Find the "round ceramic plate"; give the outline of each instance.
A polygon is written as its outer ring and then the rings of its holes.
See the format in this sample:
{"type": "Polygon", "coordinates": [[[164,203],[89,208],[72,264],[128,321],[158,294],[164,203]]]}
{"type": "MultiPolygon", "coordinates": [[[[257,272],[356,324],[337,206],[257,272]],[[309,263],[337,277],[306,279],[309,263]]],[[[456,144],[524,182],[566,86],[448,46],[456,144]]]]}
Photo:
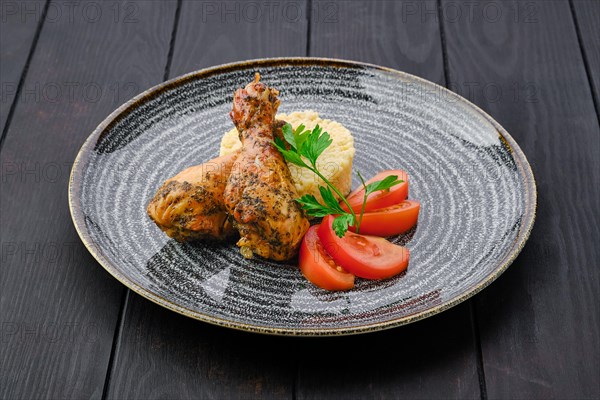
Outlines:
{"type": "Polygon", "coordinates": [[[262,333],[292,335],[332,335],[360,333],[394,327],[431,316],[453,306],[482,290],[505,270],[521,250],[533,226],[536,204],[536,189],[532,172],[524,154],[506,131],[488,115],[464,99],[431,82],[398,71],[367,64],[328,59],[298,58],[258,60],[221,66],[188,74],[150,89],[117,109],[92,133],[83,146],[73,167],[69,190],[71,214],[81,239],[104,268],[133,291],[163,306],[193,318],[223,326],[262,333]],[[188,166],[199,164],[217,156],[222,135],[233,126],[228,115],[234,91],[252,80],[255,72],[260,72],[263,82],[280,90],[280,113],[315,109],[323,118],[337,120],[354,134],[356,151],[354,167],[367,177],[386,169],[405,169],[410,177],[410,198],[421,201],[421,211],[417,228],[391,240],[411,248],[410,265],[404,274],[382,281],[357,280],[355,289],[345,292],[327,292],[312,285],[300,273],[295,259],[286,264],[242,257],[234,243],[178,243],[162,233],[146,215],[146,205],[162,182],[188,166]]]}

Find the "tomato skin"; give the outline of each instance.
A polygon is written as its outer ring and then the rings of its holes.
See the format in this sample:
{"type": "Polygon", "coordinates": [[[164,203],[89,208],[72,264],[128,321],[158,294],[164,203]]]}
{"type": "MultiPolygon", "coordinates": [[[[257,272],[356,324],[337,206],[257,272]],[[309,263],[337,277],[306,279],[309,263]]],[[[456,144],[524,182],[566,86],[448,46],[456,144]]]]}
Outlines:
{"type": "MultiPolygon", "coordinates": [[[[408,176],[406,172],[402,170],[387,170],[379,173],[365,183],[367,184],[381,180],[388,176],[397,175],[399,180],[405,181],[387,190],[374,192],[368,196],[365,208],[365,212],[387,207],[397,204],[405,200],[408,196],[408,176]]],[[[355,213],[360,214],[364,198],[364,187],[361,187],[350,193],[347,197],[348,202],[355,213]]],[[[347,206],[343,201],[340,204],[345,211],[349,211],[347,206]]]]}
{"type": "Polygon", "coordinates": [[[355,276],[345,271],[340,271],[330,264],[335,264],[335,261],[326,252],[320,241],[317,232],[320,225],[316,225],[309,228],[303,239],[300,249],[299,256],[299,266],[304,276],[312,283],[321,288],[332,291],[347,290],[354,287],[355,276]]]}
{"type": "Polygon", "coordinates": [[[409,260],[409,250],[405,248],[391,243],[384,238],[373,236],[361,235],[348,231],[343,238],[339,238],[331,228],[334,216],[328,215],[323,220],[317,231],[320,240],[325,249],[337,264],[341,265],[344,269],[359,277],[370,279],[384,279],[398,274],[406,270],[409,260]]]}
{"type": "MultiPolygon", "coordinates": [[[[417,222],[420,209],[420,202],[409,200],[405,200],[398,204],[388,207],[364,213],[362,219],[360,226],[360,234],[382,236],[391,236],[403,233],[415,226],[417,222]]],[[[355,227],[350,227],[350,230],[354,231],[355,227]]]]}

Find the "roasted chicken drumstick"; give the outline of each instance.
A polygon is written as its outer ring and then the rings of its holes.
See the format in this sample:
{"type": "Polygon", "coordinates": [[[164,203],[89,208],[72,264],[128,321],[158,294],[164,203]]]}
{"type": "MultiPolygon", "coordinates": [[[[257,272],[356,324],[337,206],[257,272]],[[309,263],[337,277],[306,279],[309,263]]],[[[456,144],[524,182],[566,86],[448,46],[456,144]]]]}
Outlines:
{"type": "Polygon", "coordinates": [[[302,239],[309,226],[309,222],[300,206],[295,200],[298,196],[288,168],[281,154],[272,144],[276,110],[279,106],[278,91],[260,82],[260,77],[257,73],[255,81],[234,93],[233,108],[230,115],[239,133],[242,147],[233,167],[223,196],[227,210],[234,219],[234,225],[238,230],[241,237],[237,243],[243,256],[250,257],[254,254],[274,260],[284,260],[290,258],[296,254],[302,239]]]}
{"type": "Polygon", "coordinates": [[[294,256],[309,225],[302,209],[295,200],[298,196],[288,168],[282,156],[271,144],[274,136],[282,137],[281,127],[286,123],[274,119],[279,103],[277,90],[260,83],[258,74],[255,81],[235,92],[233,109],[230,115],[239,132],[243,147],[239,152],[214,159],[203,164],[187,168],[165,182],[159,189],[149,204],[147,211],[152,220],[169,236],[179,241],[203,239],[224,239],[239,231],[241,238],[237,243],[243,256],[250,257],[254,254],[274,260],[285,260],[294,256]]]}
{"type": "Polygon", "coordinates": [[[219,157],[200,165],[187,168],[168,180],[161,186],[148,206],[147,211],[152,220],[169,236],[179,241],[183,241],[199,239],[223,239],[235,233],[224,204],[223,193],[234,162],[239,154],[235,153],[230,155],[219,157]]]}

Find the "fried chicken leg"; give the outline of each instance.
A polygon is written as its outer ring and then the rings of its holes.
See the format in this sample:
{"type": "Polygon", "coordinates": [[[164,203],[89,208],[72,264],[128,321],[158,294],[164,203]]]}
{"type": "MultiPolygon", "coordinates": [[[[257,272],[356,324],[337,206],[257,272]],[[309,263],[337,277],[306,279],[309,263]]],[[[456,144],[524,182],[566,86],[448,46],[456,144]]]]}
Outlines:
{"type": "Polygon", "coordinates": [[[234,219],[234,225],[239,231],[241,238],[237,243],[243,256],[249,258],[254,254],[274,260],[287,260],[296,254],[302,239],[309,226],[309,222],[300,206],[295,200],[298,196],[288,168],[281,154],[271,143],[274,137],[275,115],[279,104],[278,91],[259,82],[260,77],[257,73],[255,81],[236,91],[234,95],[233,108],[230,115],[239,133],[242,144],[242,148],[231,171],[223,196],[227,210],[234,219]]]}
{"type": "Polygon", "coordinates": [[[223,239],[235,233],[223,201],[223,193],[233,165],[239,153],[235,153],[230,155],[219,157],[202,164],[185,169],[165,182],[157,192],[147,207],[148,215],[167,235],[181,242],[189,240],[202,239],[223,239]]]}

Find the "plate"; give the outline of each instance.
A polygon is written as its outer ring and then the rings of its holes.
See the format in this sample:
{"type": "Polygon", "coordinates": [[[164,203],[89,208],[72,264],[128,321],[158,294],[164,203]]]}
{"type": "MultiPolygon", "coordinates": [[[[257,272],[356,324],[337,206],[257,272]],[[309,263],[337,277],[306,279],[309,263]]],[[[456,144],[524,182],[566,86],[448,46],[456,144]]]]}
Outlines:
{"type": "Polygon", "coordinates": [[[187,74],[151,88],[117,109],[97,127],[82,147],[73,166],[69,188],[69,203],[74,224],[84,244],[108,272],[135,292],[167,308],[193,318],[226,327],[262,333],[305,336],[355,334],[399,326],[439,313],[469,298],[491,283],[510,265],[524,245],[533,226],[536,206],[536,189],[532,171],[523,152],[509,134],[487,114],[463,98],[429,81],[384,67],[341,60],[306,58],[256,60],[220,66],[187,74]],[[412,256],[406,273],[380,282],[359,279],[355,288],[347,292],[328,292],[317,288],[303,278],[294,260],[288,264],[241,257],[235,244],[206,243],[180,244],[163,234],[146,215],[146,205],[162,182],[188,166],[199,164],[218,155],[221,136],[233,126],[229,116],[233,92],[252,80],[255,72],[260,72],[262,81],[280,90],[280,113],[313,109],[324,118],[339,121],[354,134],[356,151],[354,167],[367,177],[385,169],[405,169],[411,178],[410,197],[422,202],[418,226],[405,235],[390,239],[409,247],[412,256]]]}

